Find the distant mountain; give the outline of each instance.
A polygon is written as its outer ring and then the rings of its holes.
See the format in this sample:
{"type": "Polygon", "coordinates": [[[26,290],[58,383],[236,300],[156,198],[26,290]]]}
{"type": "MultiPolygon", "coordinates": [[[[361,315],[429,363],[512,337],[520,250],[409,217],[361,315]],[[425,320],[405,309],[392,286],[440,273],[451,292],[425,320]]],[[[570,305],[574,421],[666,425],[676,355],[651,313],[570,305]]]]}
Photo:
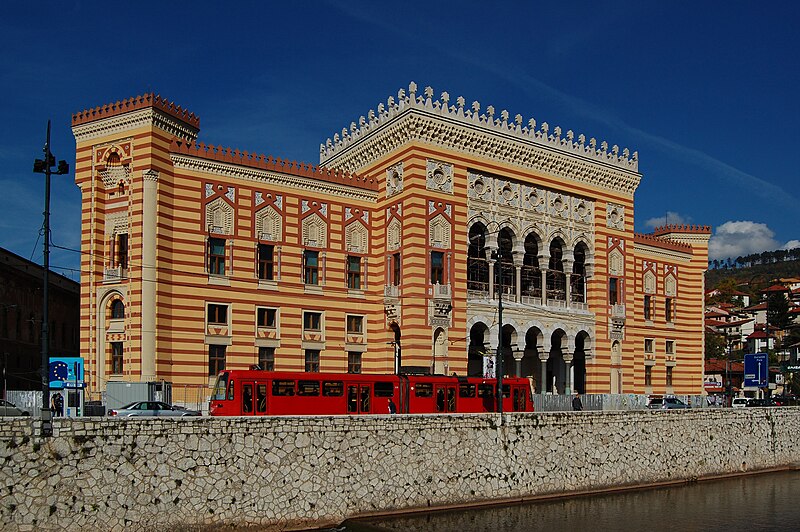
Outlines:
{"type": "MultiPolygon", "coordinates": [[[[724,280],[733,278],[738,284],[745,283],[753,283],[755,289],[760,290],[779,278],[800,278],[800,260],[796,259],[784,260],[762,264],[755,264],[747,266],[735,267],[720,267],[716,268],[710,267],[705,276],[707,290],[715,288],[724,280]]],[[[749,293],[749,290],[742,290],[749,293]]]]}

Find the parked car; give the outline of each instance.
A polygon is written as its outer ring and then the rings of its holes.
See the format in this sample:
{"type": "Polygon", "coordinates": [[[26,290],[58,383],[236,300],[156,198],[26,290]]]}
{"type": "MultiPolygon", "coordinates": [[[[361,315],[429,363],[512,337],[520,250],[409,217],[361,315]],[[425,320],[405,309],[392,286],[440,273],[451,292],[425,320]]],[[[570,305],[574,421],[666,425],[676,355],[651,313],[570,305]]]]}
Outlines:
{"type": "Polygon", "coordinates": [[[163,402],[155,401],[138,401],[129,404],[117,409],[113,409],[108,412],[108,416],[119,417],[142,417],[146,416],[155,417],[161,417],[168,416],[173,417],[200,416],[201,412],[184,408],[179,406],[173,406],[163,402]]]}
{"type": "Polygon", "coordinates": [[[778,405],[771,399],[767,398],[763,399],[758,399],[754,398],[748,400],[746,406],[749,407],[774,407],[778,405]]]}
{"type": "Polygon", "coordinates": [[[743,408],[747,406],[748,399],[744,397],[737,397],[732,400],[732,402],[731,406],[734,408],[743,408]]]}
{"type": "Polygon", "coordinates": [[[0,399],[0,417],[5,416],[30,416],[29,412],[21,409],[17,407],[12,403],[2,399],[0,399]]]}
{"type": "Polygon", "coordinates": [[[650,399],[647,406],[650,409],[687,409],[691,406],[674,397],[668,397],[655,397],[650,399]]]}

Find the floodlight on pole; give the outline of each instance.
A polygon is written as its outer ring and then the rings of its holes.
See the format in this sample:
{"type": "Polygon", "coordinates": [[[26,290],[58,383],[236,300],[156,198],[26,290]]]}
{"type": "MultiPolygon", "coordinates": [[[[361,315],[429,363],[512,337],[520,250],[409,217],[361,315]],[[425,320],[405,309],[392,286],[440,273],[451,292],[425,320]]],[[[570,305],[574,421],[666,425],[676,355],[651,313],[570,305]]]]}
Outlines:
{"type": "Polygon", "coordinates": [[[50,183],[51,175],[63,175],[69,173],[69,166],[65,160],[60,160],[56,170],[51,169],[56,165],[54,156],[50,150],[50,141],[51,123],[48,119],[46,140],[43,150],[45,158],[34,160],[33,173],[43,173],[45,177],[45,184],[43,238],[43,310],[42,327],[41,376],[42,382],[41,437],[47,437],[52,436],[52,414],[50,410],[49,368],[49,296],[48,292],[49,284],[50,212],[50,183]]]}

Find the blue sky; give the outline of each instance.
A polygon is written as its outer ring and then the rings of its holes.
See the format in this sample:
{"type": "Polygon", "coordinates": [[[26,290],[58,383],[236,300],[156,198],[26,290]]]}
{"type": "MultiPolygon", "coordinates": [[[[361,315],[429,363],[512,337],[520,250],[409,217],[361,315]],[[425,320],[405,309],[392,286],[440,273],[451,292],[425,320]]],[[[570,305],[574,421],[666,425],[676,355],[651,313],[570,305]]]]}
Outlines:
{"type": "MultiPolygon", "coordinates": [[[[296,160],[318,163],[319,144],[412,82],[449,94],[530,118],[638,151],[643,180],[636,194],[635,230],[646,233],[663,222],[713,225],[712,259],[800,245],[798,217],[800,165],[790,162],[800,146],[799,38],[800,2],[701,1],[523,2],[308,1],[302,2],[143,2],[125,4],[67,0],[6,4],[0,24],[0,114],[0,246],[40,263],[44,177],[31,171],[33,159],[41,157],[47,119],[53,119],[52,152],[74,166],[74,142],[69,124],[73,112],[153,91],[200,115],[200,141],[296,160]]],[[[52,242],[64,248],[80,248],[80,197],[72,174],[52,178],[52,242]]],[[[79,254],[55,247],[50,260],[54,269],[76,278],[79,254]]]]}

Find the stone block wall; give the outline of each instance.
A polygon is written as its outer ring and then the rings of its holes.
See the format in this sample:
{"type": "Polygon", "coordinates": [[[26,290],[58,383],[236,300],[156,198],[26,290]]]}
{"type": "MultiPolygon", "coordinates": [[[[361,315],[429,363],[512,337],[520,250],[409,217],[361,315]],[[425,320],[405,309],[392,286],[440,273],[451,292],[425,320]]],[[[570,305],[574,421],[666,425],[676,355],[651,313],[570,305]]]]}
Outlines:
{"type": "Polygon", "coordinates": [[[55,436],[40,440],[36,421],[6,418],[0,422],[0,525],[3,530],[109,530],[127,527],[159,529],[192,525],[253,525],[277,529],[322,526],[367,513],[531,497],[536,495],[652,483],[780,467],[800,462],[800,408],[654,412],[650,411],[467,415],[428,415],[241,418],[107,419],[54,420],[55,436]]]}

